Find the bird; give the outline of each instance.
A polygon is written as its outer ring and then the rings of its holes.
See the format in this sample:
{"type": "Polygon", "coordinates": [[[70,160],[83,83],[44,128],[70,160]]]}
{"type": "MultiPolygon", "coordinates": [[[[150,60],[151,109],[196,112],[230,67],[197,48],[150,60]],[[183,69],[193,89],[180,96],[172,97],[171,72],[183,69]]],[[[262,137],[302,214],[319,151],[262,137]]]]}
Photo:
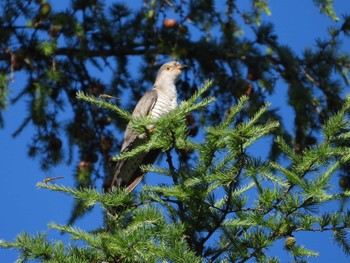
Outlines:
{"type": "MultiPolygon", "coordinates": [[[[132,113],[133,117],[149,116],[154,119],[156,119],[165,114],[175,109],[178,106],[177,97],[176,83],[179,79],[183,70],[188,66],[182,65],[176,61],[171,61],[162,65],[158,71],[153,87],[143,95],[136,105],[132,113]]],[[[154,163],[161,151],[160,149],[155,149],[148,152],[143,152],[129,158],[118,161],[115,167],[114,174],[112,178],[106,182],[104,188],[110,191],[113,187],[124,188],[128,194],[139,184],[145,175],[145,172],[141,170],[140,166],[154,163]]],[[[131,150],[147,142],[147,136],[138,134],[135,130],[131,129],[128,124],[125,132],[120,152],[121,153],[131,150]]]]}

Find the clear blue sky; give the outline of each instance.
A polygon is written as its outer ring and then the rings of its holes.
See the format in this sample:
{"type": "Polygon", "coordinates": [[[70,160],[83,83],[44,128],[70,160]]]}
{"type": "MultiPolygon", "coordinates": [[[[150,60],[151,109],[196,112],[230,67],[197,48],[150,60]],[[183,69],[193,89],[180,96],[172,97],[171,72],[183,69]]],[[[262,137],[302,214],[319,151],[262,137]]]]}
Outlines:
{"type": "MultiPolygon", "coordinates": [[[[29,159],[27,155],[27,146],[33,134],[32,127],[25,129],[20,136],[14,139],[11,135],[18,127],[21,121],[27,113],[26,105],[22,102],[10,106],[5,113],[5,129],[0,130],[0,196],[2,203],[0,210],[0,239],[13,240],[18,233],[25,232],[31,234],[48,230],[47,223],[51,222],[66,223],[70,215],[73,203],[71,198],[62,194],[36,188],[36,183],[47,177],[62,175],[66,177],[56,182],[69,186],[73,186],[71,175],[75,164],[69,167],[62,165],[47,172],[41,171],[37,160],[29,159]]],[[[273,22],[281,43],[287,44],[300,53],[304,48],[314,46],[316,37],[325,37],[328,25],[333,24],[330,19],[320,14],[310,0],[271,0],[272,15],[266,19],[273,22]]],[[[350,262],[350,258],[346,258],[340,248],[333,244],[329,234],[314,233],[307,235],[297,235],[297,239],[307,247],[320,253],[320,257],[316,259],[311,259],[310,262],[326,263],[333,262],[350,262]]],[[[82,219],[77,221],[76,225],[87,230],[94,229],[101,225],[102,219],[100,210],[96,209],[82,219]]],[[[280,112],[287,118],[291,117],[292,113],[286,105],[286,87],[282,84],[277,88],[281,91],[271,98],[272,107],[280,107],[284,109],[280,112]]],[[[335,0],[337,14],[350,13],[350,0],[335,0]]],[[[17,251],[0,250],[0,262],[15,262],[17,251]]],[[[281,262],[292,262],[291,258],[280,249],[283,243],[277,243],[271,251],[281,258],[281,262]]],[[[24,84],[20,74],[16,74],[15,83],[10,83],[12,91],[11,97],[15,96],[24,84]]],[[[69,237],[65,235],[61,235],[57,231],[49,230],[47,235],[52,239],[68,241],[69,237]]],[[[344,43],[350,53],[350,41],[344,43]]],[[[339,208],[335,205],[333,211],[339,208]]],[[[133,1],[138,3],[142,1],[133,1]]]]}

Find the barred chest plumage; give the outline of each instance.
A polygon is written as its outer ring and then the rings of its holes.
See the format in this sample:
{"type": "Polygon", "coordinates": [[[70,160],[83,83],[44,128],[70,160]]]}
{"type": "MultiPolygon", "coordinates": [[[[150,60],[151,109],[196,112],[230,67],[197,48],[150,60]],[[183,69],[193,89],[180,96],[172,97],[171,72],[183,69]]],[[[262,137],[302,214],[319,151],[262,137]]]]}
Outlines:
{"type": "Polygon", "coordinates": [[[175,85],[173,89],[169,89],[165,92],[161,90],[157,90],[157,93],[158,97],[153,109],[152,109],[151,113],[151,117],[154,118],[158,118],[162,115],[167,113],[176,108],[178,104],[177,101],[177,94],[175,85]]]}

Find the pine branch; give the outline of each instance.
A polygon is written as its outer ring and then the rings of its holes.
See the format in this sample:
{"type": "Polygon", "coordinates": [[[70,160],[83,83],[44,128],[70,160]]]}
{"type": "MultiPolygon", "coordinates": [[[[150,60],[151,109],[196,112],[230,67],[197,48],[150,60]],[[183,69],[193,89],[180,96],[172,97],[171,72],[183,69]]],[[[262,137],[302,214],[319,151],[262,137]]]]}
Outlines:
{"type": "Polygon", "coordinates": [[[230,125],[231,125],[236,116],[242,111],[244,107],[247,103],[249,99],[249,97],[247,96],[244,96],[240,97],[236,105],[230,108],[228,112],[230,112],[229,113],[221,124],[220,123],[221,128],[226,128],[230,125]]]}
{"type": "Polygon", "coordinates": [[[117,190],[107,193],[100,194],[97,190],[88,188],[76,189],[63,186],[55,184],[47,183],[43,183],[39,182],[41,183],[37,183],[37,187],[65,193],[72,196],[78,200],[83,201],[84,206],[87,208],[93,206],[98,203],[102,205],[107,208],[110,207],[114,207],[121,206],[132,203],[132,197],[125,192],[121,190],[117,190]]]}
{"type": "Polygon", "coordinates": [[[94,247],[101,247],[101,240],[98,239],[95,235],[88,233],[87,232],[76,227],[64,225],[60,225],[55,223],[49,223],[48,225],[50,228],[58,230],[63,233],[68,233],[72,235],[72,239],[75,240],[82,240],[94,247]]]}
{"type": "Polygon", "coordinates": [[[291,251],[291,254],[295,257],[293,258],[308,257],[315,257],[319,256],[319,253],[315,252],[305,248],[304,246],[299,245],[295,245],[291,251]]]}
{"type": "Polygon", "coordinates": [[[119,116],[128,121],[129,121],[133,118],[130,113],[122,109],[116,105],[107,101],[103,100],[104,99],[99,99],[91,95],[88,95],[82,92],[83,91],[78,91],[76,94],[77,98],[80,99],[81,99],[90,103],[95,104],[102,108],[105,108],[117,113],[119,116]]]}
{"type": "Polygon", "coordinates": [[[347,227],[336,229],[338,228],[332,229],[333,231],[333,237],[336,242],[337,243],[341,246],[345,254],[349,256],[350,254],[350,242],[348,238],[347,237],[349,231],[347,230],[349,227],[348,225],[347,227]]]}

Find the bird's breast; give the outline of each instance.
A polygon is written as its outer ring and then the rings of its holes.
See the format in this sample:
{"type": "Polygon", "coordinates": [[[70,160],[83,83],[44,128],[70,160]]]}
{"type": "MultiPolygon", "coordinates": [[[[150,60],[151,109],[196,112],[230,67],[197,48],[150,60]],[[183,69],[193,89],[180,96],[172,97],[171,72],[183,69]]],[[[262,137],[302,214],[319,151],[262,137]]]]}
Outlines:
{"type": "Polygon", "coordinates": [[[153,109],[151,113],[151,116],[154,118],[159,118],[160,116],[169,112],[177,107],[177,95],[176,93],[172,93],[168,94],[166,93],[158,92],[158,97],[153,109]]]}

